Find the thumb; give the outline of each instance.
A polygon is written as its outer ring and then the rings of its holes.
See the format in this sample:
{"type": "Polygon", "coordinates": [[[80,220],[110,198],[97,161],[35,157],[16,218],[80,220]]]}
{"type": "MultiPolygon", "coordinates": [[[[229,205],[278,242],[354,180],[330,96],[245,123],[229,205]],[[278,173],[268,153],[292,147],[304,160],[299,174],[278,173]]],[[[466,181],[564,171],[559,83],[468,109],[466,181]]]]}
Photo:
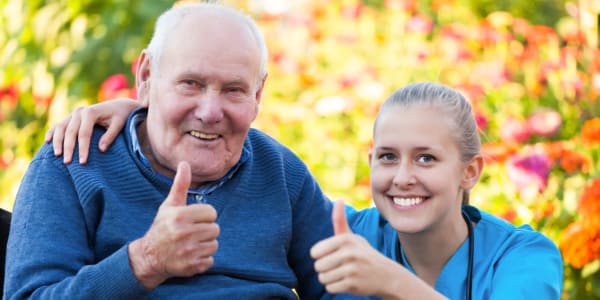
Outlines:
{"type": "Polygon", "coordinates": [[[340,199],[335,202],[332,214],[332,219],[335,236],[336,235],[347,233],[352,233],[347,222],[345,211],[344,201],[340,199]]]}
{"type": "Polygon", "coordinates": [[[191,180],[191,172],[190,167],[188,163],[183,161],[178,164],[177,171],[171,188],[169,194],[164,202],[164,204],[171,206],[181,206],[186,205],[187,201],[187,192],[190,186],[191,180]]]}

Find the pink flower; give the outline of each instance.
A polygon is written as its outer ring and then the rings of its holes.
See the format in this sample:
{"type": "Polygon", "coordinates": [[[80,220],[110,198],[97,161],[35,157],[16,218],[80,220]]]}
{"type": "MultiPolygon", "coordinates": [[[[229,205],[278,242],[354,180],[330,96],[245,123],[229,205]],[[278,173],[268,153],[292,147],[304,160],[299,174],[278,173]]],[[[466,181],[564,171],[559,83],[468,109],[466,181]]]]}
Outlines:
{"type": "Polygon", "coordinates": [[[477,126],[479,129],[480,130],[486,130],[488,126],[488,121],[486,117],[480,112],[475,112],[475,118],[477,126]]]}
{"type": "Polygon", "coordinates": [[[527,124],[532,134],[538,135],[544,137],[551,137],[558,133],[561,128],[562,123],[562,119],[560,114],[556,111],[551,109],[541,109],[534,112],[527,120],[527,124]]]}
{"type": "Polygon", "coordinates": [[[522,193],[531,187],[535,188],[537,192],[542,192],[546,187],[549,173],[553,162],[544,154],[539,153],[535,153],[524,156],[512,156],[507,163],[507,169],[509,177],[518,190],[522,193]]]}
{"type": "Polygon", "coordinates": [[[407,27],[407,31],[412,32],[422,33],[426,34],[430,33],[433,29],[433,23],[428,17],[421,15],[416,15],[411,18],[408,22],[406,26],[407,27]]]}
{"type": "Polygon", "coordinates": [[[513,118],[509,118],[502,124],[501,131],[501,135],[502,139],[506,142],[516,142],[520,143],[524,142],[528,140],[531,134],[531,132],[526,122],[513,118]]]}

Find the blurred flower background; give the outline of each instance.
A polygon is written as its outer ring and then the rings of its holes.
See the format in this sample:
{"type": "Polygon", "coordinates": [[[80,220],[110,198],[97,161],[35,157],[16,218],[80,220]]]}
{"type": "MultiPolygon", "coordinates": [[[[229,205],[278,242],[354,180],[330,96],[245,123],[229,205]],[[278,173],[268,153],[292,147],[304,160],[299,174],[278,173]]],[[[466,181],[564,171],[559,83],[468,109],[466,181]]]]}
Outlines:
{"type": "MultiPolygon", "coordinates": [[[[413,81],[436,81],[461,89],[472,103],[481,132],[486,163],[483,177],[472,193],[472,203],[515,224],[529,223],[555,241],[563,254],[565,265],[564,299],[600,299],[600,55],[598,36],[600,0],[531,0],[527,1],[457,0],[262,0],[240,1],[225,1],[248,12],[258,21],[269,45],[268,79],[256,125],[281,141],[302,157],[331,198],[342,198],[358,208],[371,206],[367,156],[371,143],[372,124],[379,106],[396,88],[413,81]]],[[[41,144],[46,130],[76,107],[119,97],[135,97],[132,76],[137,56],[149,39],[156,16],[175,2],[163,0],[145,1],[138,0],[82,1],[0,0],[0,207],[10,210],[21,178],[29,162],[41,144]]]]}

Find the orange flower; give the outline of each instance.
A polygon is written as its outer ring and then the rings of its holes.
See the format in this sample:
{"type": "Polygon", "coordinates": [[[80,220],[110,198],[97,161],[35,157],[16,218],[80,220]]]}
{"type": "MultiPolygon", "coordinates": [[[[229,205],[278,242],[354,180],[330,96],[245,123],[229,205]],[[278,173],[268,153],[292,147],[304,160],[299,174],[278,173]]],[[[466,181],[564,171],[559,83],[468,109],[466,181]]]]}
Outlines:
{"type": "Polygon", "coordinates": [[[538,222],[543,219],[548,218],[553,216],[556,210],[556,206],[554,203],[547,201],[539,201],[537,205],[534,208],[534,219],[538,222]]]}
{"type": "Polygon", "coordinates": [[[510,223],[514,223],[516,220],[518,216],[516,211],[513,207],[509,207],[503,212],[498,214],[499,217],[509,222],[510,223]]]}
{"type": "Polygon", "coordinates": [[[580,153],[570,150],[565,150],[562,155],[559,159],[559,163],[561,168],[568,173],[572,174],[578,172],[582,172],[586,173],[588,170],[590,162],[589,159],[580,153]]]}
{"type": "Polygon", "coordinates": [[[496,162],[501,163],[505,162],[508,157],[516,152],[517,148],[513,144],[493,143],[487,143],[482,145],[482,149],[481,150],[486,163],[492,163],[496,162]]]}
{"type": "Polygon", "coordinates": [[[600,258],[600,222],[599,220],[572,223],[562,232],[559,247],[563,255],[564,260],[572,266],[576,268],[581,268],[588,263],[600,258]]]}
{"type": "Polygon", "coordinates": [[[592,180],[591,183],[584,188],[581,194],[578,205],[578,211],[582,217],[593,219],[600,220],[600,177],[599,177],[592,180]]]}
{"type": "Polygon", "coordinates": [[[586,141],[590,143],[600,143],[600,118],[597,117],[592,119],[588,120],[584,123],[581,131],[581,135],[584,141],[586,141]]]}
{"type": "Polygon", "coordinates": [[[526,37],[527,41],[532,47],[536,48],[540,46],[548,43],[552,41],[557,43],[559,39],[556,33],[552,27],[541,25],[533,25],[527,33],[526,37]]]}
{"type": "Polygon", "coordinates": [[[569,151],[566,147],[566,143],[563,141],[557,141],[553,142],[544,143],[543,148],[547,155],[547,156],[553,160],[557,160],[561,158],[565,152],[569,151]]]}

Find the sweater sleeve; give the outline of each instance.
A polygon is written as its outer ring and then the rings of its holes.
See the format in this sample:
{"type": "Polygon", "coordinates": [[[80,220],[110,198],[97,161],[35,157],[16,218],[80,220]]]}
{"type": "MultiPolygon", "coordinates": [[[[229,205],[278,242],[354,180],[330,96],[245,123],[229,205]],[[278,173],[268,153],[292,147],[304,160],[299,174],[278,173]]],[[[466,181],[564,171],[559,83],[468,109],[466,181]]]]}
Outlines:
{"type": "Polygon", "coordinates": [[[314,269],[314,261],[310,256],[310,248],[317,242],[325,238],[330,237],[333,233],[331,218],[332,204],[323,194],[314,178],[306,171],[304,179],[298,190],[292,191],[293,207],[293,214],[292,218],[293,234],[288,256],[291,266],[294,270],[299,281],[297,291],[301,299],[318,299],[325,294],[325,290],[318,280],[318,275],[314,269]]]}
{"type": "Polygon", "coordinates": [[[505,252],[501,260],[497,262],[493,278],[491,293],[489,299],[560,299],[563,279],[563,265],[561,256],[558,249],[553,242],[540,233],[530,230],[522,230],[518,229],[516,233],[515,242],[512,247],[505,252]]]}
{"type": "Polygon", "coordinates": [[[46,157],[40,156],[33,160],[22,180],[15,202],[7,250],[6,265],[6,279],[3,299],[43,298],[45,299],[86,298],[115,299],[135,298],[145,295],[146,291],[139,285],[130,268],[126,245],[101,261],[95,261],[93,246],[94,241],[92,224],[86,224],[84,210],[72,180],[64,165],[50,153],[46,152],[46,157]]]}

